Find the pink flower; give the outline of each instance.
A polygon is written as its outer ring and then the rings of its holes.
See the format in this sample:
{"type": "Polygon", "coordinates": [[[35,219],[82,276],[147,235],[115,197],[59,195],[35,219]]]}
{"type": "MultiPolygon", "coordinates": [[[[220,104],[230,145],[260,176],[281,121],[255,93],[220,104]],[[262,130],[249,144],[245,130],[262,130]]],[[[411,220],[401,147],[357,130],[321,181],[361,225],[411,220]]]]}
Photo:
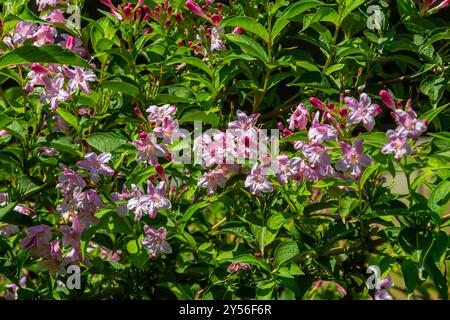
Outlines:
{"type": "Polygon", "coordinates": [[[367,94],[361,93],[359,102],[357,99],[350,97],[345,97],[345,103],[350,109],[348,116],[348,124],[353,125],[362,122],[365,128],[369,131],[373,130],[374,125],[375,121],[374,117],[381,113],[382,110],[380,106],[376,104],[372,104],[371,100],[367,94]]]}
{"type": "Polygon", "coordinates": [[[226,170],[222,169],[217,169],[219,170],[212,170],[202,175],[198,181],[198,185],[204,188],[205,188],[206,186],[208,195],[212,195],[216,190],[219,185],[221,188],[225,187],[227,179],[226,174],[226,170]]]}
{"type": "Polygon", "coordinates": [[[78,218],[75,214],[72,218],[72,226],[64,225],[60,226],[59,229],[62,234],[63,234],[62,242],[63,246],[67,246],[69,245],[73,247],[74,248],[80,248],[80,243],[81,235],[85,228],[85,226],[82,222],[78,220],[78,218]]]}
{"type": "Polygon", "coordinates": [[[354,147],[342,141],[339,142],[340,147],[344,153],[344,157],[337,161],[336,166],[337,169],[344,172],[349,172],[352,177],[359,179],[363,171],[363,167],[367,167],[371,165],[373,159],[368,155],[362,154],[363,150],[363,145],[361,140],[355,140],[354,147]]]}
{"type": "Polygon", "coordinates": [[[204,17],[205,17],[205,15],[203,11],[199,5],[195,2],[191,0],[187,0],[185,4],[191,12],[199,16],[204,17]]]}
{"type": "Polygon", "coordinates": [[[52,111],[55,111],[60,101],[65,101],[70,99],[71,95],[69,92],[63,89],[64,83],[64,76],[59,73],[52,79],[45,77],[43,79],[45,86],[45,91],[41,95],[40,99],[42,103],[50,103],[52,111]]]}
{"type": "Polygon", "coordinates": [[[220,35],[224,33],[224,29],[223,28],[213,27],[211,30],[211,44],[210,48],[211,52],[218,51],[222,51],[226,50],[226,47],[220,35]]]}
{"type": "Polygon", "coordinates": [[[74,93],[78,89],[82,91],[87,94],[90,94],[89,86],[87,82],[92,82],[96,80],[96,75],[92,71],[79,67],[75,67],[73,71],[71,68],[65,66],[63,68],[65,75],[69,78],[68,85],[68,89],[70,93],[74,93]]]}
{"type": "MultiPolygon", "coordinates": [[[[83,46],[81,39],[73,37],[73,36],[66,34],[62,34],[61,36],[64,40],[60,42],[59,41],[59,45],[68,49],[81,56],[86,56],[86,50],[83,46]]],[[[96,79],[94,78],[95,79],[91,81],[93,81],[96,79]]]]}
{"type": "Polygon", "coordinates": [[[10,133],[6,130],[0,130],[0,137],[10,135],[10,133]]]}
{"type": "Polygon", "coordinates": [[[158,164],[158,157],[163,157],[167,155],[168,151],[162,146],[157,143],[155,136],[144,131],[140,134],[140,139],[132,142],[134,146],[139,150],[136,156],[136,161],[139,163],[143,163],[147,162],[151,165],[155,165],[158,164]]]}
{"type": "Polygon", "coordinates": [[[163,138],[163,143],[166,144],[170,144],[172,139],[172,137],[179,129],[179,122],[168,117],[165,117],[162,122],[161,126],[154,129],[153,133],[158,137],[163,138]]]}
{"type": "Polygon", "coordinates": [[[46,13],[43,17],[43,19],[49,22],[65,24],[66,22],[64,15],[64,13],[61,9],[57,9],[46,13]]]}
{"type": "Polygon", "coordinates": [[[18,298],[18,294],[17,292],[20,288],[18,285],[14,284],[10,284],[6,285],[7,290],[7,294],[5,295],[5,299],[10,301],[19,299],[18,298]]]}
{"type": "Polygon", "coordinates": [[[8,194],[6,193],[0,193],[0,206],[3,206],[7,204],[9,200],[8,194]]]}
{"type": "Polygon", "coordinates": [[[3,42],[10,48],[14,48],[22,45],[28,40],[34,38],[34,35],[38,29],[38,25],[22,21],[17,23],[15,27],[15,32],[11,32],[3,38],[3,42]]]}
{"type": "Polygon", "coordinates": [[[49,255],[50,251],[50,242],[52,238],[52,233],[51,229],[48,225],[42,224],[28,228],[26,232],[27,236],[20,245],[21,248],[25,250],[30,250],[32,256],[39,257],[45,257],[49,255]]]}
{"type": "Polygon", "coordinates": [[[396,107],[396,104],[392,96],[389,92],[385,90],[381,90],[379,93],[381,99],[384,104],[391,109],[395,111],[396,107]]]}
{"type": "Polygon", "coordinates": [[[312,126],[309,130],[308,134],[308,138],[314,143],[321,143],[326,140],[333,140],[337,139],[337,133],[336,129],[329,125],[324,125],[320,124],[319,118],[320,116],[319,112],[316,112],[316,114],[312,124],[312,126]]]}
{"type": "Polygon", "coordinates": [[[53,44],[55,39],[57,35],[57,31],[54,27],[47,25],[41,25],[32,37],[37,40],[34,43],[34,45],[39,46],[50,44],[53,44]]]}
{"type": "Polygon", "coordinates": [[[347,292],[346,291],[340,284],[336,283],[336,288],[338,291],[339,292],[344,296],[346,296],[347,292]]]}
{"type": "Polygon", "coordinates": [[[300,170],[300,166],[302,161],[300,158],[296,157],[289,159],[287,155],[282,155],[278,157],[278,167],[277,178],[281,185],[285,185],[288,181],[290,179],[298,181],[301,179],[300,170]]]}
{"type": "Polygon", "coordinates": [[[235,263],[231,263],[227,268],[227,271],[231,274],[233,274],[238,272],[241,270],[248,270],[251,268],[250,264],[244,263],[239,263],[233,262],[235,263]]]}
{"type": "Polygon", "coordinates": [[[38,5],[38,11],[40,11],[44,10],[47,6],[50,7],[54,7],[58,5],[59,4],[65,3],[65,1],[63,0],[36,0],[36,4],[38,5]]]}
{"type": "Polygon", "coordinates": [[[309,117],[309,113],[306,107],[303,103],[300,103],[294,112],[288,120],[289,125],[289,129],[293,131],[296,129],[299,130],[305,130],[308,122],[309,117]]]}
{"type": "MultiPolygon", "coordinates": [[[[122,191],[122,193],[114,192],[110,194],[112,200],[117,202],[118,201],[122,201],[130,198],[131,196],[130,192],[128,190],[124,184],[122,191]]],[[[127,215],[128,215],[127,203],[121,203],[118,208],[117,213],[119,217],[123,217],[127,215]]]]}
{"type": "Polygon", "coordinates": [[[421,136],[421,134],[427,130],[427,126],[426,121],[418,120],[416,114],[411,107],[408,107],[408,111],[406,112],[400,109],[395,110],[394,116],[398,127],[396,131],[400,134],[409,138],[416,140],[421,136]]]}
{"type": "Polygon", "coordinates": [[[79,188],[80,189],[86,186],[86,182],[82,179],[81,175],[76,172],[72,170],[67,168],[64,164],[60,164],[60,168],[64,171],[59,175],[58,179],[59,183],[55,186],[60,189],[62,194],[65,195],[71,195],[74,191],[74,190],[79,188]]]}
{"type": "Polygon", "coordinates": [[[106,164],[111,158],[111,153],[102,153],[98,156],[93,152],[88,152],[85,156],[86,160],[82,160],[76,163],[76,166],[83,169],[88,170],[90,174],[92,182],[97,183],[99,180],[99,175],[110,176],[114,176],[114,170],[106,164]]]}
{"type": "Polygon", "coordinates": [[[172,105],[168,104],[166,104],[160,107],[153,105],[149,107],[146,111],[149,113],[148,118],[151,122],[153,126],[158,126],[162,123],[165,118],[170,118],[174,115],[176,114],[176,107],[172,105]]]}
{"type": "Polygon", "coordinates": [[[99,219],[95,216],[95,214],[100,208],[104,207],[104,203],[100,197],[97,193],[97,191],[93,189],[89,189],[89,190],[82,192],[76,189],[73,195],[76,206],[78,210],[80,222],[84,224],[89,225],[98,223],[99,219]]]}
{"type": "Polygon", "coordinates": [[[394,154],[396,161],[400,161],[403,156],[408,155],[415,154],[412,150],[410,145],[408,144],[407,137],[403,134],[392,130],[388,130],[386,134],[389,139],[389,143],[382,147],[381,152],[385,154],[394,154]]]}
{"type": "Polygon", "coordinates": [[[259,119],[259,114],[253,114],[249,116],[246,115],[243,111],[239,110],[237,112],[238,120],[230,122],[228,125],[228,128],[233,129],[238,129],[244,131],[252,130],[256,124],[258,117],[259,119]]]}
{"type": "Polygon", "coordinates": [[[170,245],[166,240],[167,234],[167,230],[164,228],[160,228],[156,230],[146,225],[145,224],[144,229],[146,236],[142,240],[142,245],[147,251],[150,259],[154,259],[162,253],[160,252],[168,254],[172,253],[172,249],[170,245]]]}
{"type": "Polygon", "coordinates": [[[307,158],[309,163],[315,170],[320,177],[324,177],[329,176],[334,174],[334,171],[331,165],[331,160],[328,154],[327,148],[320,144],[304,144],[301,150],[302,150],[303,155],[307,158]]]}
{"type": "Polygon", "coordinates": [[[244,185],[250,189],[251,193],[257,196],[259,196],[262,192],[266,193],[274,191],[273,190],[273,186],[267,178],[267,177],[264,171],[261,167],[262,166],[255,165],[252,169],[250,175],[247,176],[244,185]]]}
{"type": "Polygon", "coordinates": [[[42,262],[41,261],[41,266],[43,270],[48,270],[51,274],[54,279],[58,273],[61,274],[65,274],[65,268],[66,263],[63,259],[62,254],[58,240],[55,240],[51,243],[50,248],[50,252],[48,258],[42,262]]]}
{"type": "Polygon", "coordinates": [[[152,183],[149,179],[147,182],[147,195],[143,192],[142,188],[137,189],[136,185],[132,185],[132,198],[128,201],[127,208],[135,213],[135,220],[137,221],[141,219],[142,215],[147,214],[153,219],[156,216],[158,209],[162,208],[167,209],[171,208],[171,203],[166,197],[166,186],[165,182],[160,182],[155,188],[152,183]]]}

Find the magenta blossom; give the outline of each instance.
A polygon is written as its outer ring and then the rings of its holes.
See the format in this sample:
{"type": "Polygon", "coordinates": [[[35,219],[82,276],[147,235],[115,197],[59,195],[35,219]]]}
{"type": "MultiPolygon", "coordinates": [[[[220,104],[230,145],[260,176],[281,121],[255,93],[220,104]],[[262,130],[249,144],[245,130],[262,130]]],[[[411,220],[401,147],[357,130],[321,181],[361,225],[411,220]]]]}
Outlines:
{"type": "Polygon", "coordinates": [[[170,245],[166,240],[167,232],[165,228],[160,228],[156,230],[146,225],[145,224],[144,229],[146,236],[142,240],[142,245],[147,251],[150,259],[154,259],[162,253],[160,252],[168,254],[172,253],[172,249],[170,245]]]}
{"type": "Polygon", "coordinates": [[[403,156],[414,154],[413,150],[412,150],[410,145],[408,144],[407,137],[401,133],[392,130],[388,130],[386,134],[389,139],[389,143],[382,147],[381,152],[385,154],[394,154],[396,160],[399,161],[401,160],[403,156]]]}
{"type": "Polygon", "coordinates": [[[350,109],[348,116],[348,124],[353,125],[362,122],[367,131],[372,131],[375,124],[375,117],[380,114],[382,110],[380,106],[376,104],[372,104],[370,97],[365,93],[361,93],[359,101],[352,97],[345,97],[345,103],[350,109]]]}
{"type": "Polygon", "coordinates": [[[159,145],[154,135],[146,132],[141,132],[140,139],[132,142],[134,146],[139,150],[136,156],[136,161],[139,163],[143,163],[147,162],[151,165],[155,165],[158,164],[158,157],[162,157],[166,156],[168,152],[163,146],[159,145]]]}
{"type": "Polygon", "coordinates": [[[171,203],[166,197],[166,186],[165,182],[160,182],[155,188],[152,183],[149,179],[147,182],[147,195],[143,192],[142,188],[137,189],[136,185],[132,185],[132,198],[128,202],[127,208],[135,213],[135,220],[137,221],[141,219],[142,215],[147,214],[153,219],[156,215],[159,208],[169,209],[171,207],[171,203]]]}
{"type": "Polygon", "coordinates": [[[86,160],[82,160],[76,163],[76,166],[83,169],[88,170],[90,174],[92,182],[97,183],[99,180],[99,175],[110,176],[114,176],[114,170],[110,167],[107,164],[111,157],[111,153],[102,153],[98,156],[93,152],[88,152],[85,156],[86,160]]]}
{"type": "Polygon", "coordinates": [[[204,188],[205,188],[206,186],[208,195],[212,195],[216,190],[218,186],[222,188],[225,187],[227,179],[226,173],[226,169],[218,169],[216,170],[212,170],[202,175],[198,181],[198,185],[204,188]]]}
{"type": "Polygon", "coordinates": [[[336,167],[337,169],[344,172],[349,172],[352,177],[356,179],[360,178],[363,171],[363,167],[367,167],[371,165],[373,159],[368,155],[361,154],[363,153],[363,145],[361,140],[356,140],[353,147],[350,145],[342,141],[338,142],[345,156],[338,161],[337,160],[336,167]]]}
{"type": "Polygon", "coordinates": [[[317,111],[313,121],[312,126],[309,130],[308,134],[308,138],[314,143],[321,143],[326,140],[333,140],[337,139],[337,133],[336,129],[329,125],[324,124],[324,125],[320,124],[319,117],[320,119],[320,113],[318,112],[317,111]]]}
{"type": "Polygon", "coordinates": [[[52,238],[52,233],[51,229],[48,225],[42,224],[28,228],[26,232],[27,236],[21,243],[20,247],[25,250],[30,250],[32,256],[37,257],[44,257],[48,256],[50,249],[50,242],[52,238]]]}
{"type": "Polygon", "coordinates": [[[45,14],[42,18],[47,21],[50,22],[65,24],[66,22],[66,20],[64,16],[64,12],[60,9],[56,9],[45,14]]]}
{"type": "Polygon", "coordinates": [[[289,125],[289,129],[293,131],[296,129],[299,130],[305,130],[308,122],[309,117],[309,113],[306,107],[307,106],[302,103],[298,105],[298,106],[294,112],[291,116],[288,121],[289,125]]]}
{"type": "Polygon", "coordinates": [[[259,196],[263,192],[267,193],[273,191],[273,186],[268,179],[266,174],[261,166],[255,165],[251,171],[250,175],[247,176],[244,185],[249,188],[252,194],[259,196]]]}
{"type": "MultiPolygon", "coordinates": [[[[83,46],[81,39],[73,37],[73,36],[66,34],[62,34],[61,36],[64,40],[60,42],[59,41],[59,45],[68,49],[79,55],[84,57],[86,54],[86,50],[83,46]]],[[[93,81],[96,79],[92,80],[93,81]]]]}
{"type": "Polygon", "coordinates": [[[427,125],[426,121],[418,120],[416,114],[411,107],[408,107],[408,111],[406,112],[400,109],[397,109],[394,114],[396,123],[397,123],[398,127],[396,131],[401,135],[412,139],[416,141],[421,135],[423,133],[427,130],[427,125]]]}

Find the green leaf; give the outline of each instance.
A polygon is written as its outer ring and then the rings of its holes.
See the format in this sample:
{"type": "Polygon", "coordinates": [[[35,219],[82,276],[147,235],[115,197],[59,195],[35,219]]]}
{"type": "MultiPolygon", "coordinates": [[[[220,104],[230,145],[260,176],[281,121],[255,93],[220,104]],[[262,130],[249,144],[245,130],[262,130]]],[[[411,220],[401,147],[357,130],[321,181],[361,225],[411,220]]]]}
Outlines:
{"type": "Polygon", "coordinates": [[[191,111],[187,112],[183,115],[179,121],[181,123],[192,122],[199,121],[205,123],[210,124],[216,128],[219,124],[220,120],[218,116],[216,114],[212,113],[207,113],[204,111],[197,110],[195,111],[191,111]]]}
{"type": "Polygon", "coordinates": [[[405,259],[401,264],[401,268],[405,282],[408,294],[412,294],[419,283],[419,278],[418,271],[417,267],[415,263],[409,259],[405,259]]]}
{"type": "Polygon", "coordinates": [[[64,120],[78,132],[79,132],[79,127],[77,118],[74,115],[67,111],[59,107],[56,111],[64,120]]]}
{"type": "Polygon", "coordinates": [[[279,276],[277,276],[276,279],[278,284],[283,287],[287,288],[293,292],[298,299],[302,299],[306,293],[311,287],[313,283],[313,279],[307,276],[298,276],[294,278],[290,278],[279,276]]]}
{"type": "Polygon", "coordinates": [[[195,212],[205,207],[210,203],[206,201],[202,201],[192,204],[185,212],[181,220],[181,228],[184,229],[191,218],[195,212]]]}
{"type": "Polygon", "coordinates": [[[45,188],[45,184],[41,181],[39,179],[32,177],[22,176],[17,179],[18,190],[22,198],[25,198],[45,188]]]}
{"type": "Polygon", "coordinates": [[[237,26],[245,29],[243,30],[253,33],[263,39],[266,43],[270,43],[270,37],[266,29],[262,25],[252,18],[244,16],[239,16],[237,17],[233,17],[228,19],[224,19],[221,24],[222,27],[229,27],[227,26],[235,27],[237,26]]]}
{"type": "Polygon", "coordinates": [[[91,146],[101,152],[111,152],[123,145],[128,143],[128,140],[122,136],[118,134],[112,133],[95,133],[90,135],[85,138],[91,146]]]}
{"type": "Polygon", "coordinates": [[[449,205],[450,197],[450,181],[448,180],[444,180],[435,188],[433,190],[428,201],[428,205],[432,211],[437,213],[442,216],[442,215],[445,211],[449,205]]]}
{"type": "Polygon", "coordinates": [[[169,61],[167,65],[180,64],[184,63],[198,68],[204,71],[210,76],[212,76],[212,72],[206,63],[199,59],[192,57],[185,57],[183,58],[169,61]]]}
{"type": "Polygon", "coordinates": [[[298,243],[295,241],[287,241],[289,242],[284,242],[282,243],[276,248],[274,258],[275,256],[275,263],[277,267],[278,268],[287,262],[291,260],[300,254],[300,249],[298,243]]]}
{"type": "Polygon", "coordinates": [[[226,38],[239,46],[243,52],[255,57],[261,60],[262,62],[267,63],[268,61],[268,56],[264,48],[258,43],[253,39],[247,36],[243,35],[228,34],[227,33],[226,38]]]}
{"type": "Polygon", "coordinates": [[[35,46],[28,46],[20,47],[1,56],[0,59],[0,69],[6,67],[17,65],[36,63],[54,63],[73,66],[78,66],[91,69],[92,68],[87,61],[82,58],[71,51],[58,45],[44,45],[39,47],[35,46]]]}
{"type": "Polygon", "coordinates": [[[132,97],[139,95],[140,91],[140,89],[136,86],[130,83],[121,81],[113,80],[108,80],[110,81],[106,81],[102,82],[102,87],[108,89],[124,93],[132,97]]]}

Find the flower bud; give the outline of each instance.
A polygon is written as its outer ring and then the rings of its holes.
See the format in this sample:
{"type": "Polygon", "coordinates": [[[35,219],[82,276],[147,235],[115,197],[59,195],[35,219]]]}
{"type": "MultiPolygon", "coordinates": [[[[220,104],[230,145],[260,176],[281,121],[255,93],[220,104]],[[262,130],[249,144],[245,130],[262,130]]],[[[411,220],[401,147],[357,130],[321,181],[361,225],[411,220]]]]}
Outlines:
{"type": "Polygon", "coordinates": [[[235,27],[232,33],[233,34],[240,34],[244,32],[244,29],[241,27],[235,27]]]}
{"type": "Polygon", "coordinates": [[[390,93],[389,92],[385,90],[381,90],[379,93],[381,99],[384,104],[388,107],[393,110],[395,110],[395,102],[390,93]]]}
{"type": "Polygon", "coordinates": [[[218,26],[220,23],[222,19],[222,17],[221,16],[217,14],[213,14],[211,17],[211,20],[215,26],[218,26]]]}
{"type": "Polygon", "coordinates": [[[200,16],[204,16],[204,14],[202,8],[195,2],[191,0],[187,0],[185,4],[188,8],[190,11],[196,15],[200,16]]]}
{"type": "Polygon", "coordinates": [[[165,178],[165,171],[163,167],[159,164],[156,164],[155,167],[157,173],[161,180],[164,180],[165,178]]]}

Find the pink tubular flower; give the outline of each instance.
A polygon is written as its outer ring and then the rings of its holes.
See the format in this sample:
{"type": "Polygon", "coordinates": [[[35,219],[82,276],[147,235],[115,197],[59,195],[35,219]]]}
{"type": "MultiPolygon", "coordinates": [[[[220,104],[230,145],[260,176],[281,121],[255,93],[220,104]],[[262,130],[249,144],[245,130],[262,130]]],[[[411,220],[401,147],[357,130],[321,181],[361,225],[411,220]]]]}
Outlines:
{"type": "MultiPolygon", "coordinates": [[[[110,194],[112,200],[115,201],[122,201],[130,198],[131,195],[125,185],[124,184],[122,191],[122,193],[114,192],[110,194]]],[[[119,207],[117,211],[118,216],[121,217],[127,216],[128,214],[127,204],[125,203],[121,203],[123,204],[119,204],[119,207]]]]}
{"type": "Polygon", "coordinates": [[[319,143],[319,144],[326,140],[333,140],[337,139],[337,133],[336,129],[329,125],[322,125],[319,120],[320,118],[320,113],[316,112],[312,125],[308,132],[308,138],[314,143],[319,143]]]}
{"type": "Polygon", "coordinates": [[[66,22],[66,20],[64,16],[64,12],[60,9],[56,9],[47,13],[43,16],[43,19],[49,22],[65,24],[66,22]]]}
{"type": "Polygon", "coordinates": [[[55,111],[60,101],[65,101],[70,99],[71,95],[69,92],[63,89],[64,83],[64,77],[62,74],[58,74],[52,79],[45,77],[43,79],[45,86],[45,91],[41,95],[40,99],[42,103],[50,103],[52,111],[55,111]]]}
{"type": "Polygon", "coordinates": [[[64,0],[36,0],[36,4],[38,5],[38,11],[42,11],[43,10],[47,7],[54,7],[65,2],[64,0]]]}
{"type": "Polygon", "coordinates": [[[362,122],[365,128],[369,131],[373,130],[375,123],[374,117],[380,114],[382,110],[380,106],[376,104],[372,104],[371,100],[367,94],[361,93],[359,101],[352,97],[345,97],[345,103],[350,109],[348,116],[348,124],[353,125],[362,122]]]}
{"type": "Polygon", "coordinates": [[[233,262],[235,263],[231,263],[227,268],[227,270],[230,274],[234,274],[240,271],[241,270],[248,270],[251,268],[250,264],[244,263],[239,263],[233,262]]]}
{"type": "Polygon", "coordinates": [[[59,45],[68,49],[81,56],[85,56],[86,54],[86,49],[82,46],[83,44],[81,40],[82,39],[76,38],[67,34],[62,34],[61,36],[64,40],[60,42],[59,41],[59,45]]]}
{"type": "Polygon", "coordinates": [[[84,224],[80,221],[79,221],[77,216],[75,214],[72,218],[72,226],[70,226],[64,225],[59,227],[60,232],[63,234],[62,242],[63,246],[67,246],[69,245],[73,247],[74,248],[80,248],[80,243],[81,235],[85,228],[84,224]]]}
{"type": "Polygon", "coordinates": [[[416,114],[411,107],[408,107],[408,111],[406,112],[402,110],[398,109],[394,113],[396,124],[397,122],[398,127],[396,131],[400,134],[416,141],[420,136],[424,132],[427,130],[427,126],[426,121],[418,120],[416,114]]]}
{"type": "Polygon", "coordinates": [[[136,157],[136,161],[139,163],[143,163],[147,162],[151,165],[155,165],[158,164],[158,157],[162,157],[167,156],[168,152],[163,146],[159,145],[154,135],[146,133],[145,131],[140,134],[140,139],[132,142],[132,143],[138,150],[136,157]]]}
{"type": "Polygon", "coordinates": [[[362,154],[363,150],[363,145],[361,140],[355,140],[354,147],[342,141],[339,142],[340,147],[344,153],[344,157],[337,161],[336,165],[336,169],[345,172],[349,172],[352,177],[356,179],[360,178],[363,171],[363,167],[367,167],[371,165],[373,159],[368,155],[362,154]]]}
{"type": "Polygon", "coordinates": [[[99,180],[99,175],[110,176],[114,176],[114,170],[106,164],[111,158],[111,153],[102,153],[98,156],[93,152],[88,152],[85,156],[86,160],[82,160],[76,163],[76,166],[83,169],[88,170],[90,174],[92,182],[97,183],[99,180]]]}
{"type": "Polygon", "coordinates": [[[221,188],[225,187],[227,179],[226,175],[226,171],[223,169],[219,169],[217,170],[213,170],[208,172],[201,176],[199,180],[198,181],[198,185],[204,188],[205,188],[206,186],[208,195],[212,195],[216,190],[219,185],[221,188]]]}
{"type": "Polygon", "coordinates": [[[379,93],[381,99],[384,104],[391,109],[395,111],[396,107],[396,104],[392,96],[389,92],[385,90],[381,90],[379,93]]]}
{"type": "Polygon", "coordinates": [[[87,82],[92,82],[96,80],[96,76],[92,71],[79,67],[75,67],[73,71],[71,68],[65,66],[63,69],[65,74],[69,80],[68,83],[68,89],[70,93],[74,93],[78,89],[82,91],[87,94],[90,94],[89,86],[87,82]]]}
{"type": "Polygon", "coordinates": [[[49,255],[45,261],[41,262],[41,266],[43,270],[48,270],[51,274],[54,279],[58,273],[64,275],[65,273],[65,268],[66,263],[63,258],[62,255],[59,242],[58,240],[54,240],[51,244],[50,246],[50,250],[49,255]]]}
{"type": "Polygon", "coordinates": [[[305,130],[308,122],[309,117],[309,113],[306,107],[303,103],[300,103],[292,115],[288,120],[289,125],[289,129],[293,131],[296,129],[299,130],[305,130]]]}
{"type": "Polygon", "coordinates": [[[166,240],[167,234],[167,230],[164,228],[160,228],[156,230],[146,225],[145,224],[144,229],[146,236],[142,240],[142,245],[147,251],[150,259],[154,259],[158,257],[161,252],[168,254],[172,253],[172,249],[170,245],[166,240]]]}
{"type": "Polygon", "coordinates": [[[55,39],[57,35],[57,31],[55,28],[48,25],[41,25],[33,36],[36,40],[33,45],[40,46],[49,44],[53,44],[55,39]]]}
{"type": "Polygon", "coordinates": [[[177,120],[174,120],[168,117],[167,117],[163,119],[161,126],[154,129],[153,133],[158,137],[163,138],[163,143],[167,145],[168,144],[170,144],[172,140],[172,136],[179,130],[179,124],[177,120]]]}
{"type": "Polygon", "coordinates": [[[263,169],[261,166],[255,165],[251,171],[250,175],[247,176],[244,185],[250,189],[251,193],[257,196],[259,196],[262,192],[266,193],[274,191],[273,190],[273,186],[267,178],[263,169]]]}
{"type": "MultiPolygon", "coordinates": [[[[304,144],[301,150],[303,154],[308,160],[309,164],[314,168],[317,174],[321,177],[325,177],[334,174],[334,171],[331,165],[331,160],[328,154],[327,148],[320,144],[304,144]]],[[[309,168],[305,167],[303,168],[306,170],[309,168]]]]}
{"type": "Polygon", "coordinates": [[[86,225],[90,225],[98,223],[99,219],[95,217],[95,213],[101,208],[104,207],[104,203],[100,197],[97,193],[97,191],[93,189],[88,190],[83,192],[76,190],[73,195],[76,206],[78,210],[80,222],[86,225]]]}
{"type": "Polygon", "coordinates": [[[253,114],[249,116],[246,115],[244,111],[238,110],[237,112],[238,120],[230,122],[228,125],[228,128],[233,129],[238,129],[243,131],[247,131],[252,129],[256,124],[256,122],[259,116],[259,114],[253,114]]]}
{"type": "Polygon", "coordinates": [[[156,216],[158,209],[162,208],[167,209],[171,208],[171,203],[166,197],[166,186],[165,182],[160,182],[155,188],[152,183],[149,179],[147,182],[147,195],[143,192],[142,188],[137,189],[136,185],[132,185],[132,198],[128,201],[127,208],[135,213],[135,219],[136,221],[140,220],[143,214],[148,214],[152,220],[156,216]]]}
{"type": "Polygon", "coordinates": [[[148,118],[152,125],[154,126],[158,126],[162,123],[165,118],[170,118],[174,115],[176,114],[176,107],[172,105],[168,104],[166,104],[160,107],[153,105],[149,107],[146,111],[149,113],[148,118]]]}
{"type": "Polygon", "coordinates": [[[65,196],[67,195],[71,195],[74,191],[74,190],[79,188],[80,189],[86,186],[86,182],[82,179],[81,175],[76,172],[72,170],[67,168],[64,164],[60,164],[60,168],[64,171],[59,175],[58,179],[59,183],[55,186],[60,189],[62,194],[65,196]]]}
{"type": "Polygon", "coordinates": [[[282,155],[278,157],[278,167],[277,176],[278,180],[281,185],[285,185],[288,181],[290,179],[297,181],[301,179],[300,171],[301,161],[302,161],[300,158],[296,157],[289,159],[287,155],[282,155]]]}
{"type": "Polygon", "coordinates": [[[52,234],[51,229],[48,225],[42,224],[28,228],[26,232],[27,236],[20,245],[21,248],[25,250],[30,250],[32,256],[37,257],[44,257],[48,256],[50,249],[50,242],[52,238],[52,234]]]}
{"type": "Polygon", "coordinates": [[[191,0],[187,0],[185,4],[191,12],[195,14],[196,15],[203,17],[206,17],[201,7],[195,2],[191,0]]]}
{"type": "Polygon", "coordinates": [[[392,130],[388,130],[386,134],[389,139],[389,143],[383,146],[381,150],[382,154],[389,154],[393,153],[397,161],[400,161],[403,156],[414,154],[412,150],[410,145],[408,144],[407,137],[401,133],[392,130]]]}

